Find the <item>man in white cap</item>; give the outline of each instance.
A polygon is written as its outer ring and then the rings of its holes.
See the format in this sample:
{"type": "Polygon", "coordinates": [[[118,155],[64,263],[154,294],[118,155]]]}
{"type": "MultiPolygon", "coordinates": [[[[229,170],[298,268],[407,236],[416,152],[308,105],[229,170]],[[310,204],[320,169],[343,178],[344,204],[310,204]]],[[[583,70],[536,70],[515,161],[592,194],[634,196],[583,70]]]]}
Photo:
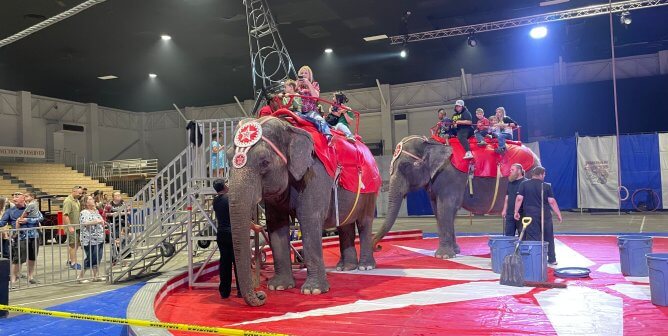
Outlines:
{"type": "Polygon", "coordinates": [[[451,132],[451,135],[456,135],[456,136],[466,152],[465,151],[464,159],[472,159],[473,155],[470,149],[469,139],[473,134],[472,120],[472,116],[466,107],[463,100],[457,100],[455,103],[455,113],[452,118],[454,127],[451,132]]]}

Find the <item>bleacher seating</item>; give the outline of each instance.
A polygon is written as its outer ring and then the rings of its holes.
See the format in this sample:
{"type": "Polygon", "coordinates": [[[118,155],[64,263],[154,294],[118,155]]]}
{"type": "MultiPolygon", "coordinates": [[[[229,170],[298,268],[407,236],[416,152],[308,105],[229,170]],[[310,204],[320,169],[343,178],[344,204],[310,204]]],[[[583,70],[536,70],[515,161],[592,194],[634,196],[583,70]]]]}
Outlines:
{"type": "Polygon", "coordinates": [[[18,192],[27,192],[27,189],[19,187],[17,184],[13,184],[10,180],[0,179],[0,194],[1,196],[10,197],[13,193],[18,192]]]}
{"type": "MultiPolygon", "coordinates": [[[[5,163],[0,163],[0,169],[44,192],[49,195],[56,196],[61,200],[71,193],[72,187],[77,185],[88,188],[88,193],[91,194],[96,190],[100,190],[107,194],[111,199],[111,194],[115,191],[112,187],[93,179],[88,176],[62,164],[56,163],[25,163],[7,162],[5,163]]],[[[9,195],[16,190],[10,188],[16,188],[20,191],[27,191],[5,180],[0,186],[0,195],[9,195]]],[[[59,207],[60,202],[56,202],[55,206],[59,207]]],[[[122,196],[127,200],[127,194],[122,196]]]]}

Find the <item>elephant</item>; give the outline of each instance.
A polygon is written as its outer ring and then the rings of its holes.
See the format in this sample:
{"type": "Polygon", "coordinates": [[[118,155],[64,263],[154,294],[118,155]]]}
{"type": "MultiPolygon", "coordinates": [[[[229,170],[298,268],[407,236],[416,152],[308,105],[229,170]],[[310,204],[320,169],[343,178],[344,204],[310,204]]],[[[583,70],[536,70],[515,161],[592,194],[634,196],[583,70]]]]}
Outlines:
{"type": "MultiPolygon", "coordinates": [[[[436,218],[439,243],[438,248],[435,252],[435,257],[442,259],[455,257],[461,251],[456,242],[454,223],[457,211],[462,207],[474,213],[481,214],[501,212],[508,184],[508,178],[499,178],[495,201],[494,199],[497,178],[477,177],[472,177],[473,194],[469,196],[469,188],[467,188],[468,174],[457,169],[450,162],[450,158],[453,152],[453,148],[422,136],[409,136],[401,140],[403,155],[395,153],[391,167],[388,196],[388,211],[382,227],[374,236],[374,247],[389,232],[395,222],[402,203],[408,192],[415,191],[422,188],[426,189],[436,218]]],[[[534,160],[534,166],[539,165],[539,159],[532,153],[534,160]]]]}
{"type": "MultiPolygon", "coordinates": [[[[266,294],[252,288],[250,260],[249,227],[256,205],[263,201],[267,220],[267,226],[276,274],[268,281],[268,290],[283,290],[295,287],[290,256],[289,216],[294,215],[298,219],[302,233],[303,255],[308,276],[301,288],[302,294],[320,294],[329,291],[330,287],[327,279],[322,250],[322,231],[326,229],[337,227],[334,205],[333,190],[334,179],[328,175],[324,165],[314,154],[314,141],[309,133],[279,118],[266,116],[258,119],[245,119],[240,122],[235,133],[235,146],[229,146],[226,154],[233,167],[230,171],[228,184],[230,214],[233,241],[240,291],[246,303],[251,306],[259,306],[265,304],[266,294]],[[252,144],[237,144],[237,137],[247,131],[241,128],[259,126],[261,136],[252,144]]],[[[338,203],[340,220],[346,220],[338,226],[341,256],[337,266],[337,270],[372,269],[377,265],[373,256],[372,227],[377,193],[357,193],[338,188],[338,203]],[[355,247],[355,227],[360,233],[360,251],[359,260],[355,247]]]]}

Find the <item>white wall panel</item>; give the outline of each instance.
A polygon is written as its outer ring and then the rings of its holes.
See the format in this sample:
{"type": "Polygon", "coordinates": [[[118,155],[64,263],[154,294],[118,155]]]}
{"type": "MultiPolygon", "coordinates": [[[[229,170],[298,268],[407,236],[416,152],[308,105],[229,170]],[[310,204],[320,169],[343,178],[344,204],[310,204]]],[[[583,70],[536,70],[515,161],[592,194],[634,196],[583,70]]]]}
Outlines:
{"type": "Polygon", "coordinates": [[[100,152],[99,155],[101,161],[109,160],[121,153],[116,159],[122,159],[143,158],[143,156],[139,134],[138,131],[119,128],[99,127],[100,152]],[[124,153],[120,152],[127,148],[128,148],[124,153]]]}
{"type": "MultiPolygon", "coordinates": [[[[380,114],[373,114],[369,115],[361,114],[360,120],[359,133],[365,142],[380,142],[382,138],[381,125],[381,118],[380,114]]],[[[350,125],[353,129],[350,130],[354,132],[354,125],[350,125]]]]}
{"type": "Polygon", "coordinates": [[[20,116],[12,115],[0,114],[0,145],[5,146],[19,146],[18,135],[18,124],[20,116]]]}

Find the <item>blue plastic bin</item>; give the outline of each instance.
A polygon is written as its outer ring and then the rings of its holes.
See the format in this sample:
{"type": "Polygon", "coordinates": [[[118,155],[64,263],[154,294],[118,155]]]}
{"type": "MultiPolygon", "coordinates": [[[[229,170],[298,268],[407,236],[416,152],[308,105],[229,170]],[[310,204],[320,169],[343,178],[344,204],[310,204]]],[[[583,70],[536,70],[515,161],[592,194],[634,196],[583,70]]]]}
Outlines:
{"type": "Polygon", "coordinates": [[[646,259],[645,255],[652,252],[652,237],[646,236],[618,236],[618,244],[620,255],[620,261],[622,274],[626,276],[632,276],[641,277],[648,276],[648,271],[646,259]]]}
{"type": "Polygon", "coordinates": [[[548,242],[543,242],[543,256],[541,259],[540,241],[522,241],[519,250],[521,255],[524,269],[524,281],[547,281],[547,262],[548,242]]]}
{"type": "Polygon", "coordinates": [[[661,306],[668,306],[668,253],[650,253],[646,256],[649,273],[651,300],[653,304],[661,306]]]}
{"type": "Polygon", "coordinates": [[[512,254],[514,251],[516,243],[518,239],[517,237],[503,236],[490,236],[489,238],[488,245],[490,249],[492,265],[492,269],[494,273],[500,274],[501,272],[503,261],[506,256],[512,254]]]}

